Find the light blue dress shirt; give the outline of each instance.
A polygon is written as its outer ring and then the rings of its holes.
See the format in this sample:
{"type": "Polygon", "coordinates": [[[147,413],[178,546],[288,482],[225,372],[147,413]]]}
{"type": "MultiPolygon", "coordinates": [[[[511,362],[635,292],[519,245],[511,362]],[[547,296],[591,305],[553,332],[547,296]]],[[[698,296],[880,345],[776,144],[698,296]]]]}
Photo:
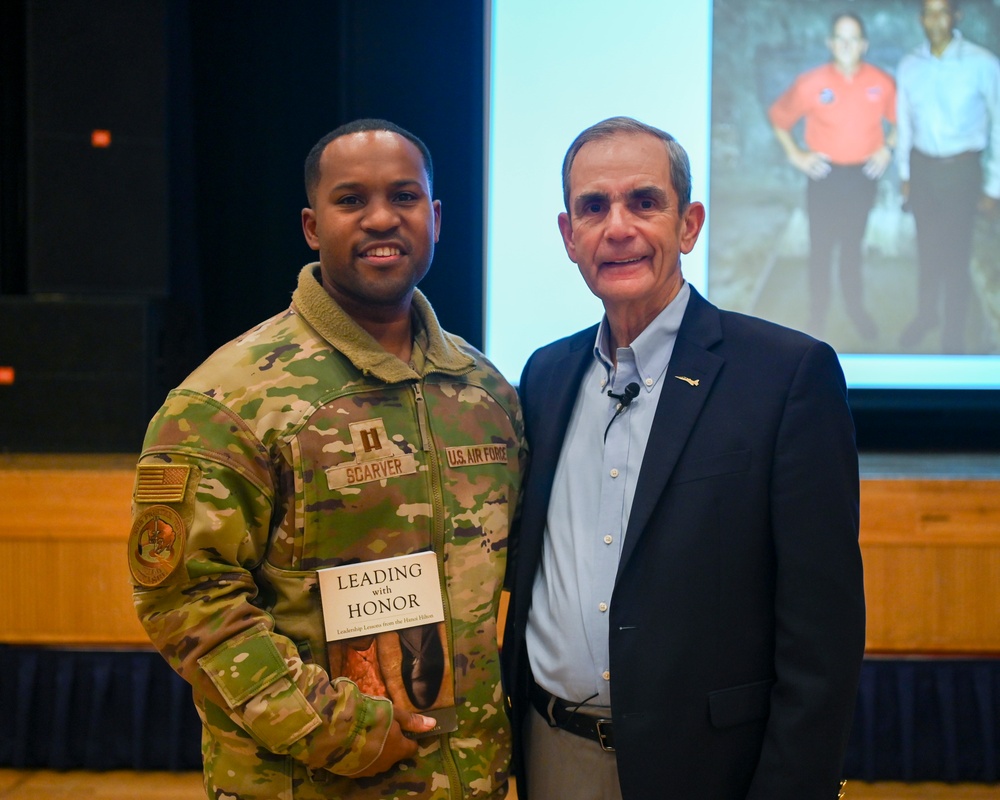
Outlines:
{"type": "Polygon", "coordinates": [[[526,632],[527,647],[532,672],[538,685],[554,695],[574,703],[610,706],[609,615],[615,578],[643,456],[664,381],[670,379],[666,371],[691,291],[686,281],[677,295],[629,347],[618,348],[615,360],[610,357],[607,317],[599,325],[592,362],[581,383],[555,473],[546,526],[541,563],[536,574],[526,632]],[[637,398],[613,419],[618,401],[608,396],[608,390],[620,395],[631,381],[642,387],[637,398]]]}
{"type": "Polygon", "coordinates": [[[972,152],[986,151],[984,159],[984,194],[1000,199],[1000,61],[988,50],[963,39],[960,32],[956,30],[950,43],[940,57],[933,56],[927,41],[901,60],[897,73],[897,167],[901,181],[910,179],[910,149],[915,149],[929,156],[941,158],[972,152]]]}

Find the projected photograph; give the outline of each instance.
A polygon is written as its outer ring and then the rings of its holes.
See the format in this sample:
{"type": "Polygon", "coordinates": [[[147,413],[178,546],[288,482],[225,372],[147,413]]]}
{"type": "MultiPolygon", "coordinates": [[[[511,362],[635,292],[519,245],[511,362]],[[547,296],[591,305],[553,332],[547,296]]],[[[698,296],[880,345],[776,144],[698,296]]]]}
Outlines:
{"type": "Polygon", "coordinates": [[[957,18],[944,2],[929,3],[925,14],[914,0],[876,0],[841,3],[828,0],[762,0],[750,6],[740,0],[715,0],[713,11],[709,295],[716,304],[801,329],[831,343],[841,354],[1000,354],[1000,205],[988,198],[1000,196],[1000,53],[1000,8],[991,0],[963,0],[957,18]]]}

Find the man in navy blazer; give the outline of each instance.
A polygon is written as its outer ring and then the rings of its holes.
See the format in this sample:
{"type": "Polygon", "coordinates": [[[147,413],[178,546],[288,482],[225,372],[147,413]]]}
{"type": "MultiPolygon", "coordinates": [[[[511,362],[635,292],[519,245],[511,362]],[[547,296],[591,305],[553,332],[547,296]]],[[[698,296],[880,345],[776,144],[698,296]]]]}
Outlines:
{"type": "Polygon", "coordinates": [[[694,246],[706,217],[703,204],[690,201],[690,169],[685,151],[670,135],[630,118],[611,118],[583,131],[570,148],[562,165],[566,210],[558,218],[567,253],[606,310],[601,324],[536,350],[523,371],[520,388],[532,460],[526,479],[509,576],[512,595],[504,642],[505,681],[514,716],[519,799],[832,800],[837,797],[864,647],[865,610],[858,533],[858,462],[844,378],[833,349],[804,334],[714,307],[683,280],[680,261],[694,246]]]}

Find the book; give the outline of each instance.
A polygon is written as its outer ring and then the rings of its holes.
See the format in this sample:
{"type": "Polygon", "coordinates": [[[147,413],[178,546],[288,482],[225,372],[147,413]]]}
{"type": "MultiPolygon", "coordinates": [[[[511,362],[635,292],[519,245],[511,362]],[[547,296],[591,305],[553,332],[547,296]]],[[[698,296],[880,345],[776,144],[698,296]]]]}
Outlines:
{"type": "Polygon", "coordinates": [[[318,574],[331,675],[340,675],[353,680],[365,694],[386,697],[408,709],[436,719],[439,723],[424,736],[457,729],[452,661],[449,649],[437,557],[431,550],[412,554],[321,569],[318,574]]]}

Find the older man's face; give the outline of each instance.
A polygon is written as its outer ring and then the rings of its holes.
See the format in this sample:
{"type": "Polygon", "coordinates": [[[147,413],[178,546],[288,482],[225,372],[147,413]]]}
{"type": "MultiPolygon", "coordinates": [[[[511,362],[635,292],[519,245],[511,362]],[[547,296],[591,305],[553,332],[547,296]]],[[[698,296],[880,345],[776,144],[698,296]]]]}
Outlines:
{"type": "Polygon", "coordinates": [[[569,177],[569,213],[560,214],[559,224],[569,258],[576,263],[590,290],[603,301],[608,314],[619,312],[651,319],[673,299],[682,284],[680,256],[692,250],[704,220],[704,206],[692,202],[682,211],[671,180],[669,156],[664,141],[646,133],[624,133],[584,144],[575,157],[569,177]]]}

